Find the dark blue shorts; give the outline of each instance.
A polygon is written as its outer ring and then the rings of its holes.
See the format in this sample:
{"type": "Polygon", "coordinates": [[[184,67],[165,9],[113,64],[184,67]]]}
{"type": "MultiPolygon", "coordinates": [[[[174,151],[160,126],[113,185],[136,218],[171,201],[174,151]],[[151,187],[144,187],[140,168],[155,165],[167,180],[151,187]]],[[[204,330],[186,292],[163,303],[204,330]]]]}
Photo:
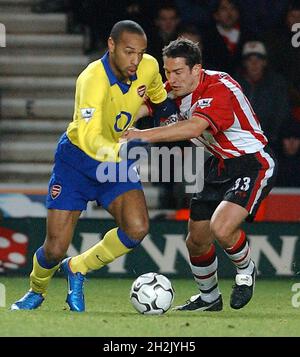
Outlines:
{"type": "Polygon", "coordinates": [[[134,161],[130,160],[119,163],[110,163],[96,161],[87,155],[76,146],[71,143],[66,134],[64,134],[59,141],[55,155],[55,161],[54,166],[50,180],[46,203],[47,209],[74,210],[85,210],[87,206],[87,201],[95,201],[106,209],[115,198],[128,191],[136,189],[142,190],[142,186],[140,180],[134,161]]]}

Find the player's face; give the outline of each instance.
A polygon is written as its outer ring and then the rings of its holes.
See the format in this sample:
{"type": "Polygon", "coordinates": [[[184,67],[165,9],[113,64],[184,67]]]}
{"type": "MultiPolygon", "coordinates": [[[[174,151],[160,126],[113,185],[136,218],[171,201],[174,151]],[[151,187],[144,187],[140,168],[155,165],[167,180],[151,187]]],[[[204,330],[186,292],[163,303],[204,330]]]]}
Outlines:
{"type": "Polygon", "coordinates": [[[171,9],[161,9],[159,13],[159,15],[156,21],[155,21],[157,26],[159,30],[165,33],[172,33],[176,31],[176,28],[179,22],[179,19],[177,15],[175,10],[171,9]]]}
{"type": "Polygon", "coordinates": [[[264,74],[267,63],[266,59],[260,57],[255,55],[250,55],[244,62],[245,69],[248,76],[251,80],[256,82],[262,79],[262,78],[264,74]]]}
{"type": "Polygon", "coordinates": [[[283,149],[286,154],[292,156],[292,155],[296,155],[300,150],[300,139],[295,137],[291,137],[283,139],[283,149]]]}
{"type": "Polygon", "coordinates": [[[164,67],[166,76],[172,88],[173,92],[176,96],[183,96],[188,94],[194,91],[199,83],[199,76],[201,68],[200,64],[195,65],[192,69],[186,64],[186,59],[181,57],[172,58],[170,57],[164,57],[164,67]]]}
{"type": "Polygon", "coordinates": [[[112,38],[109,38],[108,43],[110,55],[109,60],[113,71],[117,78],[122,81],[125,81],[135,74],[146,50],[147,45],[147,41],[146,36],[141,35],[127,32],[123,32],[119,38],[118,42],[114,42],[112,38]]]}

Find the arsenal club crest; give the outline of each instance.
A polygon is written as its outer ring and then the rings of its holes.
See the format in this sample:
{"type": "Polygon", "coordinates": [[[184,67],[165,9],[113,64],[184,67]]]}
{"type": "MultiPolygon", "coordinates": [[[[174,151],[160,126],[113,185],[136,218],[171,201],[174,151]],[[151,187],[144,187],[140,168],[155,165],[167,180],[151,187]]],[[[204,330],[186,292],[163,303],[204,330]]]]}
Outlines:
{"type": "Polygon", "coordinates": [[[146,85],[143,85],[137,88],[137,92],[140,97],[143,97],[146,91],[146,85]]]}
{"type": "Polygon", "coordinates": [[[56,199],[60,194],[62,190],[62,187],[60,185],[56,184],[52,186],[50,192],[52,199],[56,199]]]}

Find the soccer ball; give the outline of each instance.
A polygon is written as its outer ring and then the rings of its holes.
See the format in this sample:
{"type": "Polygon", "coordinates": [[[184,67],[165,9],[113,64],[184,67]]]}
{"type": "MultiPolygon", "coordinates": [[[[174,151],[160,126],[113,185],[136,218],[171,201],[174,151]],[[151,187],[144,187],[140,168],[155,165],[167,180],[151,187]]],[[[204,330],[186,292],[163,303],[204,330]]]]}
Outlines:
{"type": "Polygon", "coordinates": [[[169,310],[173,302],[175,294],[174,290],[170,281],[168,278],[161,274],[151,272],[140,276],[133,282],[130,293],[130,299],[133,306],[138,312],[142,314],[155,315],[159,315],[164,313],[169,310]]]}

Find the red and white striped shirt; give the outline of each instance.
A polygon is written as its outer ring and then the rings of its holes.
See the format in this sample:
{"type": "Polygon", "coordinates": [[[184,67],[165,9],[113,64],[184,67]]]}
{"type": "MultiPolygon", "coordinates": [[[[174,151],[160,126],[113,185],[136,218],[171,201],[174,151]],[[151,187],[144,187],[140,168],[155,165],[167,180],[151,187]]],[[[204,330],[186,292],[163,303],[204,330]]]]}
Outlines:
{"type": "MultiPolygon", "coordinates": [[[[197,117],[208,122],[209,126],[200,136],[191,140],[196,146],[204,146],[216,156],[224,159],[237,157],[246,154],[258,152],[267,144],[267,140],[263,133],[256,115],[238,83],[226,73],[207,70],[202,70],[200,76],[200,81],[198,87],[189,95],[175,99],[180,111],[180,119],[187,120],[193,117],[197,117]]],[[[167,82],[166,88],[171,95],[172,91],[167,82]]]]}

